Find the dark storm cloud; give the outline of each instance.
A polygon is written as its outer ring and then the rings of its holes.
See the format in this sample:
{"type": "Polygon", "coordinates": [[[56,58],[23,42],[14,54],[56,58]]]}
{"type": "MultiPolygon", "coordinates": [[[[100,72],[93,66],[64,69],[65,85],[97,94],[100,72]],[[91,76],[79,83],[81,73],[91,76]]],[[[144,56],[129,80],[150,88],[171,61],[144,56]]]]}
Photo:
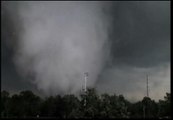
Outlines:
{"type": "MultiPolygon", "coordinates": [[[[12,92],[16,92],[22,90],[32,89],[32,90],[36,91],[36,88],[29,82],[25,82],[21,79],[23,79],[17,72],[16,65],[15,67],[14,60],[14,55],[16,50],[18,38],[18,35],[20,30],[19,28],[20,26],[15,24],[15,21],[12,19],[11,15],[6,8],[7,6],[6,7],[3,3],[2,5],[1,12],[1,89],[3,90],[7,90],[12,92]]],[[[9,7],[9,8],[14,10],[16,8],[12,7],[9,7]]],[[[17,16],[16,17],[17,19],[17,16]]]]}
{"type": "Polygon", "coordinates": [[[126,65],[138,67],[152,67],[170,61],[170,10],[170,6],[169,2],[154,2],[148,1],[150,2],[118,2],[117,4],[113,5],[111,11],[109,12],[110,16],[111,19],[112,17],[112,30],[110,31],[110,35],[111,49],[113,60],[112,59],[113,64],[118,65],[126,65]]]}
{"type": "MultiPolygon", "coordinates": [[[[55,28],[56,24],[64,29],[64,34],[62,31],[62,37],[69,35],[70,37],[66,39],[68,42],[63,43],[65,49],[63,50],[70,50],[70,54],[67,52],[65,53],[67,57],[62,56],[62,63],[67,60],[67,65],[63,64],[64,73],[71,71],[70,74],[65,75],[67,80],[76,69],[76,73],[70,78],[74,79],[79,78],[79,70],[81,73],[85,70],[80,66],[91,66],[92,70],[88,71],[90,76],[100,74],[97,80],[95,78],[93,84],[95,84],[99,91],[106,92],[115,92],[124,94],[131,99],[138,98],[138,99],[145,95],[145,75],[149,73],[150,74],[152,91],[153,98],[157,98],[163,96],[165,91],[169,91],[170,87],[169,85],[170,79],[170,33],[170,2],[116,2],[110,1],[112,2],[105,2],[104,7],[100,6],[100,4],[86,4],[90,6],[82,8],[79,4],[75,9],[59,6],[58,11],[56,11],[57,7],[43,7],[42,5],[31,3],[23,3],[11,2],[2,4],[1,19],[1,35],[2,33],[1,42],[1,78],[2,88],[15,89],[30,89],[35,90],[36,86],[27,81],[23,81],[22,75],[17,71],[17,67],[15,63],[14,57],[19,46],[18,44],[22,34],[23,39],[27,39],[26,43],[23,48],[31,49],[31,51],[24,52],[22,53],[30,54],[34,59],[33,52],[37,53],[36,60],[39,60],[39,54],[46,65],[42,68],[48,68],[51,72],[57,64],[54,60],[60,59],[55,57],[45,57],[48,55],[54,55],[55,51],[61,51],[60,48],[55,47],[56,42],[54,41],[49,45],[43,43],[37,44],[40,42],[33,42],[38,37],[34,34],[36,33],[40,34],[51,39],[49,32],[51,29],[51,35],[60,39],[55,32],[60,30],[55,28]],[[106,66],[100,64],[98,59],[103,59],[109,58],[106,66]],[[100,29],[93,27],[96,20],[99,25],[103,25],[102,29],[100,29]],[[61,16],[62,23],[55,22],[54,19],[59,19],[57,15],[61,16]],[[103,43],[99,43],[100,41],[109,41],[110,48],[103,43]],[[91,61],[95,61],[90,63],[84,64],[88,60],[82,58],[86,56],[91,61]],[[83,16],[78,22],[76,22],[78,15],[83,16]],[[84,38],[81,40],[74,41],[73,36],[80,39],[84,38]],[[44,52],[38,53],[37,48],[42,50],[46,50],[44,52]],[[97,55],[93,54],[93,51],[99,51],[97,55]],[[93,45],[88,40],[94,39],[93,45]],[[93,67],[93,63],[97,63],[97,67],[93,67]],[[109,48],[111,54],[105,55],[105,53],[109,53],[109,48]],[[104,19],[102,24],[99,19],[104,19]],[[72,11],[71,15],[66,11],[72,11]],[[29,29],[24,29],[27,25],[29,29]],[[72,38],[72,42],[67,40],[72,38]],[[64,24],[65,20],[68,25],[64,24]],[[35,24],[36,20],[39,24],[35,24]],[[86,32],[82,31],[86,28],[86,32]],[[45,45],[45,49],[41,45],[45,45]],[[68,31],[68,26],[71,26],[68,31]],[[79,62],[75,63],[77,59],[79,62]],[[76,68],[72,70],[69,68],[76,68]],[[72,17],[73,14],[76,17],[72,17]],[[45,62],[49,60],[50,62],[45,62]]],[[[72,89],[76,82],[71,82],[65,81],[63,84],[65,88],[72,89]]],[[[81,85],[76,85],[75,91],[80,86],[81,85]]],[[[46,83],[40,85],[47,85],[47,81],[43,81],[46,83]]],[[[54,76],[50,73],[47,77],[54,76]]],[[[51,83],[56,83],[53,78],[51,83]]],[[[56,68],[54,69],[60,72],[62,71],[56,68]]],[[[28,57],[30,63],[32,58],[28,57]]],[[[28,64],[28,68],[32,65],[28,64]]],[[[27,58],[22,60],[27,61],[27,58]]],[[[57,77],[57,72],[54,77],[57,77]]]]}
{"type": "Polygon", "coordinates": [[[142,99],[142,97],[146,95],[146,74],[150,75],[149,76],[150,92],[151,93],[150,97],[157,100],[164,96],[166,92],[170,92],[170,2],[147,2],[117,2],[113,5],[108,13],[112,22],[112,26],[109,32],[109,38],[111,45],[111,58],[109,62],[107,67],[103,70],[96,85],[99,91],[105,92],[122,94],[132,100],[142,99]]]}

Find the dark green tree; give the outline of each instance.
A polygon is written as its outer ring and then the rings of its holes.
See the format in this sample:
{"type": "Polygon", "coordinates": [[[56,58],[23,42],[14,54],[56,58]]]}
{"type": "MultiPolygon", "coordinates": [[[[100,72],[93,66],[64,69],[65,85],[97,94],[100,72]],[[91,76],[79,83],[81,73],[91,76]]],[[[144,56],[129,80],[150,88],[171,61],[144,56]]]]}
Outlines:
{"type": "Polygon", "coordinates": [[[9,107],[8,105],[9,111],[9,116],[12,117],[33,117],[38,116],[36,115],[40,113],[39,109],[40,111],[40,100],[41,100],[38,96],[34,95],[31,91],[22,91],[19,95],[15,94],[12,96],[9,102],[9,107]]]}
{"type": "Polygon", "coordinates": [[[26,113],[24,112],[25,106],[23,106],[21,97],[19,95],[15,94],[13,95],[12,96],[9,102],[9,115],[7,116],[12,117],[24,117],[22,116],[26,113]]]}
{"type": "Polygon", "coordinates": [[[108,118],[110,114],[111,110],[110,97],[110,95],[105,93],[106,94],[102,94],[101,97],[100,111],[100,117],[103,118],[108,118]]]}
{"type": "Polygon", "coordinates": [[[8,106],[10,99],[9,93],[6,91],[2,91],[1,94],[1,117],[8,117],[9,115],[9,108],[8,107],[10,106],[8,106]]]}
{"type": "Polygon", "coordinates": [[[21,99],[21,105],[23,106],[24,116],[31,117],[38,116],[36,115],[40,114],[40,106],[41,100],[39,96],[36,96],[35,93],[34,95],[32,91],[22,91],[19,96],[21,99]]]}
{"type": "Polygon", "coordinates": [[[73,95],[66,95],[61,99],[63,99],[63,103],[64,111],[65,118],[79,118],[80,117],[80,113],[79,109],[80,105],[80,100],[79,102],[78,98],[73,95]]]}
{"type": "Polygon", "coordinates": [[[74,95],[67,95],[61,96],[59,95],[55,96],[51,96],[44,99],[42,99],[38,96],[34,94],[30,91],[23,91],[19,93],[21,94],[15,94],[10,97],[9,93],[6,91],[2,91],[1,94],[1,117],[19,117],[17,118],[26,117],[36,117],[38,114],[40,117],[44,117],[69,118],[159,118],[157,117],[164,118],[170,118],[171,114],[171,107],[170,109],[171,100],[170,93],[166,93],[166,96],[164,96],[164,100],[159,100],[159,102],[155,102],[155,101],[148,97],[144,97],[141,101],[137,101],[136,103],[132,103],[125,99],[123,95],[115,95],[117,94],[112,95],[106,94],[98,95],[96,89],[92,88],[88,88],[87,91],[82,94],[81,94],[79,98],[74,95]]]}
{"type": "Polygon", "coordinates": [[[158,116],[162,118],[165,117],[166,117],[170,118],[171,114],[171,98],[170,93],[166,93],[166,96],[164,96],[164,100],[159,100],[158,107],[159,111],[158,112],[158,116]]]}
{"type": "Polygon", "coordinates": [[[146,118],[150,118],[151,116],[150,107],[151,109],[151,99],[148,97],[144,97],[142,101],[143,107],[144,117],[146,118]]]}
{"type": "Polygon", "coordinates": [[[125,99],[123,95],[119,95],[118,98],[119,107],[118,105],[119,109],[120,117],[123,118],[129,118],[130,111],[129,113],[128,107],[130,103],[125,99]]]}
{"type": "Polygon", "coordinates": [[[114,118],[128,118],[129,117],[128,113],[129,114],[127,110],[127,103],[123,96],[121,95],[117,96],[116,94],[115,94],[110,97],[110,101],[111,109],[110,107],[109,117],[114,118]]]}
{"type": "Polygon", "coordinates": [[[57,109],[57,103],[56,99],[52,96],[49,97],[44,100],[44,102],[42,102],[41,107],[41,116],[44,117],[55,117],[57,112],[58,107],[57,109]]]}
{"type": "Polygon", "coordinates": [[[86,92],[86,94],[82,94],[81,97],[81,105],[80,109],[82,112],[83,117],[94,118],[99,117],[99,109],[100,103],[99,96],[97,94],[96,90],[93,88],[88,88],[86,92]],[[86,106],[85,103],[85,99],[86,101],[86,106]]]}

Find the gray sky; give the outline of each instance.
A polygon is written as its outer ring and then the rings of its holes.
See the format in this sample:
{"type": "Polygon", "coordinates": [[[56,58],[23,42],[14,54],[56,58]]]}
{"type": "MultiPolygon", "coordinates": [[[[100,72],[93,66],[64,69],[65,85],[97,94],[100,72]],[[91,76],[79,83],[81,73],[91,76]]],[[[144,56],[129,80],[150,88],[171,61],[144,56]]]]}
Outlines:
{"type": "Polygon", "coordinates": [[[98,2],[84,2],[2,2],[1,9],[1,35],[1,88],[14,92],[29,89],[39,94],[49,95],[56,94],[76,93],[81,90],[83,83],[83,73],[89,71],[88,86],[95,87],[101,93],[107,92],[110,93],[122,94],[127,98],[131,100],[138,100],[143,98],[146,94],[146,74],[149,74],[149,89],[150,97],[157,100],[162,99],[166,92],[170,92],[170,2],[165,2],[161,1],[157,2],[98,2]]]}

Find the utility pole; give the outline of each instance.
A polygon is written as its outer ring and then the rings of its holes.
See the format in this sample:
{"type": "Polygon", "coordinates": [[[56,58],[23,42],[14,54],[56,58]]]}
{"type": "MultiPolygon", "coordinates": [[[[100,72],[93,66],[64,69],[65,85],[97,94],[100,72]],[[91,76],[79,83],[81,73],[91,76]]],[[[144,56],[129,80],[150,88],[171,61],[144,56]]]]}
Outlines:
{"type": "Polygon", "coordinates": [[[88,76],[88,72],[86,72],[85,74],[84,72],[85,84],[85,93],[87,90],[87,84],[88,76]]]}
{"type": "Polygon", "coordinates": [[[85,95],[84,106],[86,106],[86,101],[87,89],[87,84],[88,76],[88,72],[85,72],[84,74],[85,86],[84,91],[85,95]]]}
{"type": "MultiPolygon", "coordinates": [[[[146,106],[147,104],[146,109],[146,111],[145,111],[147,115],[147,117],[150,117],[150,108],[149,110],[150,106],[150,101],[145,101],[147,102],[146,106]]],[[[147,96],[149,100],[149,89],[148,82],[149,78],[148,80],[148,75],[146,75],[146,78],[147,82],[146,80],[147,84],[147,96]]]]}
{"type": "MultiPolygon", "coordinates": [[[[148,110],[149,106],[149,104],[147,100],[146,102],[146,107],[144,104],[143,109],[143,117],[145,118],[149,116],[149,108],[148,110]]],[[[146,90],[147,94],[146,92],[146,97],[149,98],[149,92],[148,79],[148,75],[146,75],[146,90]]]]}
{"type": "Polygon", "coordinates": [[[147,79],[147,97],[149,97],[149,93],[148,84],[148,75],[146,75],[147,79]]]}

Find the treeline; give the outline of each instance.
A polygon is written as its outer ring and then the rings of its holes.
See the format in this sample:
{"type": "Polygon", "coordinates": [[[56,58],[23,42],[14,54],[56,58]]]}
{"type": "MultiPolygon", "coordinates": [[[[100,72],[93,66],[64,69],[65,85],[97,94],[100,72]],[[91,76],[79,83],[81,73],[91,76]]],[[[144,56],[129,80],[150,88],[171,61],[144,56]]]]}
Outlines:
{"type": "Polygon", "coordinates": [[[67,118],[166,118],[170,118],[171,114],[170,101],[170,93],[166,93],[164,100],[160,100],[157,102],[148,97],[144,97],[142,100],[135,103],[132,103],[127,100],[122,96],[124,95],[115,95],[117,94],[112,95],[106,94],[98,95],[95,89],[93,88],[89,88],[85,94],[81,94],[79,98],[74,95],[67,95],[61,96],[59,95],[55,96],[51,96],[43,99],[36,95],[31,91],[23,91],[18,94],[15,94],[11,96],[10,95],[7,91],[1,91],[1,117],[4,118],[8,118],[15,117],[20,118],[27,117],[25,118],[32,117],[44,117],[67,118]]]}

